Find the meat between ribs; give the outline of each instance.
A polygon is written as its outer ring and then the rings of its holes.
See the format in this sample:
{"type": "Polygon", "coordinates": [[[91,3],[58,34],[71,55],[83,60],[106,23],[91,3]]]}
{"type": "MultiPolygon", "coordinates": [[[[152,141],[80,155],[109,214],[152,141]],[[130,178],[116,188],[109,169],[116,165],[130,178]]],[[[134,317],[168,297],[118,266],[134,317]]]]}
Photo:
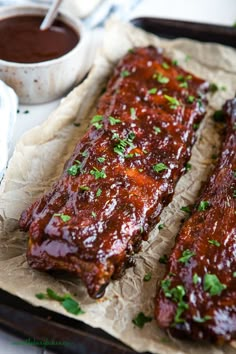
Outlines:
{"type": "Polygon", "coordinates": [[[65,270],[78,275],[86,285],[91,297],[101,297],[111,278],[120,277],[125,268],[131,263],[132,254],[140,249],[142,240],[146,240],[149,232],[157,223],[162,209],[171,201],[176,183],[185,171],[185,165],[189,158],[196,134],[195,130],[205,114],[205,94],[209,84],[175,65],[162,55],[161,51],[153,47],[132,49],[118,64],[97,107],[97,115],[93,117],[90,129],[77,145],[59,180],[51,189],[24,212],[20,219],[21,230],[29,231],[30,236],[27,255],[29,266],[39,270],[65,270]]]}
{"type": "Polygon", "coordinates": [[[204,188],[191,216],[184,224],[179,234],[167,266],[167,271],[157,296],[155,314],[158,324],[162,327],[170,330],[174,334],[187,336],[197,339],[210,339],[220,343],[236,338],[236,99],[227,102],[224,106],[224,110],[226,117],[226,135],[219,160],[212,175],[204,188]]]}

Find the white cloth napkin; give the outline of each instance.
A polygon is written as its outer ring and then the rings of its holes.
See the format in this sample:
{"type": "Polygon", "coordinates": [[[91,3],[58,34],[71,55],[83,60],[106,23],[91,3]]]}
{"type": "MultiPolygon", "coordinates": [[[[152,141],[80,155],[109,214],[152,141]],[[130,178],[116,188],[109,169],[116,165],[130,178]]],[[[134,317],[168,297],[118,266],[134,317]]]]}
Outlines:
{"type": "Polygon", "coordinates": [[[1,81],[0,82],[0,118],[1,122],[0,135],[0,152],[1,150],[0,159],[0,182],[2,178],[7,164],[10,144],[13,132],[13,129],[16,118],[18,102],[17,96],[13,90],[1,81]]]}

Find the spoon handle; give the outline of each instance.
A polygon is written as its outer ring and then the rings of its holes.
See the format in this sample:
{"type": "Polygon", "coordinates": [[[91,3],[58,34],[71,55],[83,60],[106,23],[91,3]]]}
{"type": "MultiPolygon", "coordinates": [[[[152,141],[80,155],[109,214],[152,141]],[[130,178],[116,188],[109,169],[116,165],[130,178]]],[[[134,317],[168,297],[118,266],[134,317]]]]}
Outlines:
{"type": "Polygon", "coordinates": [[[57,15],[58,9],[62,1],[63,0],[54,0],[47,13],[42,23],[41,22],[40,30],[44,31],[45,30],[49,29],[55,19],[57,15]]]}

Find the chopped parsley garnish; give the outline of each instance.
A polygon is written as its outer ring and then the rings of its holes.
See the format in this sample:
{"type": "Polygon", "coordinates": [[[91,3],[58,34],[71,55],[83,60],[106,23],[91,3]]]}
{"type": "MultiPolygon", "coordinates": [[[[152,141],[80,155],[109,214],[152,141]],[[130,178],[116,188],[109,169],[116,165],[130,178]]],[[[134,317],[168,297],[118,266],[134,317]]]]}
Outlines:
{"type": "Polygon", "coordinates": [[[187,61],[191,60],[191,56],[190,55],[186,55],[185,58],[185,62],[189,62],[187,61]]]}
{"type": "Polygon", "coordinates": [[[236,170],[234,170],[233,173],[234,178],[236,178],[236,170]]]}
{"type": "Polygon", "coordinates": [[[133,119],[133,120],[137,119],[136,112],[135,108],[131,107],[130,109],[131,119],[133,119]]]}
{"type": "Polygon", "coordinates": [[[96,197],[97,197],[101,196],[102,192],[103,191],[99,188],[96,193],[96,197]]]}
{"type": "Polygon", "coordinates": [[[178,60],[174,59],[173,58],[172,63],[173,65],[178,66],[178,60]]]}
{"type": "Polygon", "coordinates": [[[205,211],[209,208],[210,204],[209,201],[201,201],[198,207],[198,211],[205,211]]]}
{"type": "Polygon", "coordinates": [[[164,228],[164,224],[159,224],[158,227],[159,230],[162,230],[164,228]]]}
{"type": "Polygon", "coordinates": [[[167,264],[168,260],[168,256],[165,254],[159,258],[159,263],[163,264],[167,264]]]}
{"type": "Polygon", "coordinates": [[[96,217],[96,213],[95,212],[91,212],[92,217],[95,218],[96,217]]]}
{"type": "Polygon", "coordinates": [[[146,282],[150,281],[152,277],[152,273],[150,272],[149,272],[145,274],[143,280],[146,282]]]}
{"type": "Polygon", "coordinates": [[[188,88],[188,84],[187,81],[181,83],[180,82],[179,87],[184,88],[188,88]]]}
{"type": "Polygon", "coordinates": [[[216,240],[212,239],[213,240],[208,240],[208,243],[218,247],[220,247],[220,243],[216,240]]]}
{"type": "Polygon", "coordinates": [[[150,94],[156,94],[157,92],[157,88],[151,88],[153,89],[149,89],[148,92],[150,94]]]}
{"type": "Polygon", "coordinates": [[[154,171],[159,173],[160,172],[161,172],[168,169],[168,167],[163,163],[159,163],[155,165],[154,164],[153,169],[154,171]]]}
{"type": "Polygon", "coordinates": [[[147,316],[142,312],[140,312],[132,321],[132,323],[136,326],[140,328],[143,328],[146,322],[147,323],[152,321],[152,317],[148,316],[147,316]]]}
{"type": "Polygon", "coordinates": [[[161,129],[158,127],[154,126],[153,129],[155,133],[156,134],[157,134],[161,133],[161,129]]]}
{"type": "Polygon", "coordinates": [[[99,115],[95,115],[92,119],[91,123],[92,123],[93,126],[97,129],[101,129],[103,125],[101,125],[103,124],[98,122],[101,122],[103,120],[103,116],[99,115]]]}
{"type": "Polygon", "coordinates": [[[67,172],[69,175],[76,176],[81,170],[81,162],[77,160],[75,160],[76,164],[73,164],[69,169],[68,167],[67,172]]]}
{"type": "Polygon", "coordinates": [[[106,158],[104,157],[99,157],[98,156],[97,161],[101,163],[105,162],[106,158]]]}
{"type": "Polygon", "coordinates": [[[132,48],[131,47],[128,51],[128,53],[134,54],[132,53],[134,53],[134,49],[132,48]]]}
{"type": "Polygon", "coordinates": [[[72,124],[76,127],[80,127],[81,125],[81,123],[74,123],[72,124]]]}
{"type": "Polygon", "coordinates": [[[195,284],[195,285],[201,281],[201,279],[196,272],[193,276],[193,284],[195,284]]]}
{"type": "Polygon", "coordinates": [[[177,260],[180,262],[185,264],[196,254],[188,249],[187,249],[183,251],[182,256],[177,260]]]}
{"type": "Polygon", "coordinates": [[[214,83],[211,83],[209,86],[209,91],[212,93],[214,93],[218,91],[219,90],[218,86],[214,83]]]}
{"type": "Polygon", "coordinates": [[[90,174],[94,176],[96,178],[94,179],[105,178],[107,177],[105,171],[101,170],[99,170],[95,167],[94,166],[92,170],[90,170],[90,174]]]}
{"type": "Polygon", "coordinates": [[[189,103],[193,103],[195,99],[195,97],[190,95],[189,97],[188,95],[187,102],[189,103]]]}
{"type": "Polygon", "coordinates": [[[213,120],[216,122],[224,122],[225,120],[225,116],[222,110],[218,110],[214,112],[213,116],[213,120]]]}
{"type": "Polygon", "coordinates": [[[164,95],[164,97],[169,103],[170,108],[173,109],[177,109],[178,106],[180,106],[180,102],[174,97],[168,96],[169,95],[164,95]]]}
{"type": "Polygon", "coordinates": [[[233,192],[233,198],[236,198],[236,188],[233,192]]]}
{"type": "Polygon", "coordinates": [[[196,124],[193,124],[193,128],[195,131],[199,128],[199,124],[198,123],[194,123],[196,124]]]}
{"type": "Polygon", "coordinates": [[[81,185],[79,188],[83,191],[87,191],[90,190],[90,187],[81,185]]]}
{"type": "Polygon", "coordinates": [[[115,117],[110,116],[109,119],[111,125],[114,125],[118,123],[121,123],[121,120],[119,119],[113,118],[115,117]]]}
{"type": "Polygon", "coordinates": [[[122,78],[130,76],[130,72],[127,70],[123,70],[120,75],[122,76],[120,77],[124,77],[122,78]]]}
{"type": "Polygon", "coordinates": [[[80,154],[84,157],[88,157],[89,154],[88,151],[84,151],[80,154]]]}
{"type": "Polygon", "coordinates": [[[55,217],[60,217],[63,222],[67,222],[67,221],[71,220],[71,216],[61,213],[56,213],[52,215],[55,217]]]}
{"type": "Polygon", "coordinates": [[[79,303],[75,300],[68,294],[62,296],[57,294],[56,292],[49,288],[46,289],[46,294],[42,293],[39,293],[35,295],[38,299],[43,300],[43,299],[52,300],[58,301],[64,308],[66,311],[75,315],[78,315],[86,313],[81,309],[81,308],[79,303]]]}
{"type": "Polygon", "coordinates": [[[188,206],[184,206],[180,208],[180,210],[186,212],[187,213],[191,213],[190,207],[188,206]]]}
{"type": "Polygon", "coordinates": [[[171,283],[170,279],[166,279],[161,282],[161,286],[164,293],[167,298],[171,298],[173,301],[177,303],[177,308],[174,320],[174,323],[184,323],[184,319],[180,317],[186,309],[187,310],[189,306],[188,305],[184,300],[184,297],[186,294],[184,287],[182,285],[178,285],[175,287],[171,289],[170,288],[171,283]]]}
{"type": "Polygon", "coordinates": [[[186,171],[187,171],[191,170],[192,166],[190,163],[186,163],[185,167],[186,171]]]}
{"type": "Polygon", "coordinates": [[[236,272],[233,272],[233,277],[236,277],[236,272]]]}
{"type": "Polygon", "coordinates": [[[165,62],[163,62],[162,65],[163,68],[167,70],[170,68],[169,64],[165,62]]]}
{"type": "Polygon", "coordinates": [[[91,123],[95,123],[103,120],[103,116],[101,115],[96,115],[92,118],[91,123]]]}
{"type": "Polygon", "coordinates": [[[118,143],[116,144],[114,148],[114,152],[123,157],[124,157],[124,154],[127,147],[128,146],[132,148],[134,147],[133,143],[134,137],[135,139],[135,134],[132,132],[131,132],[127,135],[129,136],[125,139],[118,139],[118,143]]]}
{"type": "Polygon", "coordinates": [[[203,323],[207,321],[212,319],[212,317],[207,315],[203,317],[201,317],[193,316],[193,320],[198,323],[203,323]]]}
{"type": "Polygon", "coordinates": [[[217,295],[221,295],[221,292],[228,287],[226,285],[221,283],[217,276],[214,274],[207,274],[209,273],[205,274],[204,279],[203,286],[204,284],[204,291],[205,291],[209,292],[211,296],[217,295]]]}
{"type": "Polygon", "coordinates": [[[29,110],[26,110],[22,113],[25,114],[29,114],[29,110]]]}
{"type": "Polygon", "coordinates": [[[167,84],[169,82],[169,78],[164,76],[160,73],[156,74],[154,74],[153,77],[155,79],[160,83],[163,84],[167,84]]]}

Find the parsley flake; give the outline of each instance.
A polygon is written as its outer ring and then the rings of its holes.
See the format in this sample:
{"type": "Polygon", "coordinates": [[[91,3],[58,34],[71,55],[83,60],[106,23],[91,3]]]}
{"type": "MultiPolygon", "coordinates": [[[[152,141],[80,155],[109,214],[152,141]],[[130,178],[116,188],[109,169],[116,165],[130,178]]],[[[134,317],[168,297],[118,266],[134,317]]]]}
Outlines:
{"type": "Polygon", "coordinates": [[[170,81],[169,78],[164,76],[160,73],[156,74],[154,74],[153,77],[155,79],[160,83],[162,84],[166,84],[170,81]]]}
{"type": "Polygon", "coordinates": [[[228,287],[226,285],[221,283],[217,276],[215,274],[211,274],[207,273],[206,275],[205,273],[203,285],[204,285],[204,291],[205,291],[209,292],[211,296],[217,295],[221,295],[221,292],[228,287]]]}
{"type": "Polygon", "coordinates": [[[130,109],[131,119],[133,119],[133,120],[137,119],[136,112],[135,108],[131,107],[130,109]]]}
{"type": "Polygon", "coordinates": [[[97,197],[101,196],[102,192],[103,191],[99,188],[96,193],[96,197],[97,197]]]}
{"type": "Polygon", "coordinates": [[[183,251],[182,256],[177,260],[180,262],[185,264],[196,254],[188,249],[187,249],[183,251]]]}
{"type": "Polygon", "coordinates": [[[67,221],[71,220],[71,216],[61,213],[56,213],[52,215],[55,217],[60,217],[63,222],[67,222],[67,221]]]}
{"type": "Polygon", "coordinates": [[[212,93],[214,93],[218,91],[219,89],[219,88],[215,83],[211,83],[209,86],[209,91],[212,93]]]}
{"type": "Polygon", "coordinates": [[[169,103],[170,108],[173,109],[177,109],[178,106],[180,106],[180,102],[174,97],[172,97],[168,95],[164,95],[164,97],[169,103]]]}
{"type": "Polygon", "coordinates": [[[153,88],[148,90],[148,94],[156,94],[157,92],[157,88],[153,88]]]}
{"type": "Polygon", "coordinates": [[[105,171],[102,170],[100,171],[95,167],[94,166],[92,170],[90,170],[90,174],[94,176],[96,178],[94,179],[105,178],[107,177],[105,171]]]}
{"type": "Polygon", "coordinates": [[[99,157],[98,156],[97,161],[101,163],[105,162],[106,158],[104,157],[99,157]]]}
{"type": "Polygon", "coordinates": [[[81,162],[77,160],[75,160],[76,164],[73,164],[69,169],[68,167],[67,172],[69,175],[76,176],[81,170],[81,162]]]}
{"type": "Polygon", "coordinates": [[[118,123],[121,123],[121,120],[119,119],[113,118],[115,117],[110,116],[109,119],[111,125],[114,125],[118,123]]]}
{"type": "Polygon", "coordinates": [[[186,212],[187,213],[191,213],[190,206],[184,206],[180,208],[180,210],[186,212]]]}
{"type": "Polygon", "coordinates": [[[159,263],[163,264],[167,264],[168,260],[168,256],[165,254],[159,258],[159,263]]]}
{"type": "Polygon", "coordinates": [[[162,230],[164,228],[164,224],[159,224],[158,227],[159,230],[162,230]]]}
{"type": "Polygon", "coordinates": [[[35,295],[38,299],[43,300],[43,299],[52,300],[58,301],[64,308],[66,311],[75,315],[78,315],[86,313],[81,309],[81,308],[79,303],[75,300],[68,294],[62,296],[57,294],[56,292],[49,288],[46,289],[46,294],[42,293],[39,293],[35,295]]]}
{"type": "Polygon", "coordinates": [[[114,152],[123,157],[124,157],[124,155],[125,151],[128,146],[132,148],[134,147],[133,141],[135,137],[135,134],[132,132],[131,132],[127,135],[129,136],[125,139],[118,139],[118,143],[116,144],[114,148],[114,152]]]}
{"type": "Polygon", "coordinates": [[[197,210],[200,211],[205,211],[209,208],[210,204],[209,201],[201,201],[199,205],[197,210]]]}
{"type": "Polygon", "coordinates": [[[213,116],[213,120],[216,122],[224,122],[225,120],[225,116],[223,111],[222,110],[218,110],[214,112],[213,116]]]}
{"type": "Polygon", "coordinates": [[[193,103],[195,99],[195,97],[190,95],[189,97],[188,95],[187,102],[189,103],[193,103]]]}
{"type": "Polygon", "coordinates": [[[147,316],[142,312],[140,312],[132,321],[132,323],[136,326],[140,328],[143,328],[146,322],[147,323],[152,321],[152,317],[147,316]]]}
{"type": "Polygon", "coordinates": [[[172,63],[173,65],[178,66],[178,60],[174,59],[173,58],[172,63]]]}
{"type": "Polygon", "coordinates": [[[124,78],[130,76],[130,72],[127,70],[123,70],[120,75],[120,76],[124,78]]]}
{"type": "Polygon", "coordinates": [[[193,316],[193,320],[198,323],[203,323],[207,321],[212,319],[212,317],[207,315],[203,317],[201,317],[193,316]]]}
{"type": "Polygon", "coordinates": [[[95,212],[91,212],[92,217],[95,218],[96,217],[96,213],[95,212]]]}
{"type": "Polygon", "coordinates": [[[233,272],[233,277],[236,277],[236,272],[233,272]]]}
{"type": "Polygon", "coordinates": [[[213,240],[208,240],[208,243],[218,247],[220,247],[220,243],[216,240],[212,239],[213,240]]]}
{"type": "Polygon", "coordinates": [[[83,191],[87,191],[90,190],[90,187],[81,185],[79,188],[83,191]]]}
{"type": "Polygon", "coordinates": [[[163,68],[167,70],[170,68],[169,64],[165,62],[163,62],[162,65],[163,68]]]}
{"type": "Polygon", "coordinates": [[[159,163],[153,166],[153,170],[158,173],[164,171],[164,170],[168,170],[168,167],[163,163],[159,163]]]}
{"type": "Polygon", "coordinates": [[[156,134],[157,134],[161,133],[161,129],[158,127],[154,126],[153,129],[155,133],[156,134]]]}
{"type": "Polygon", "coordinates": [[[186,163],[185,167],[186,171],[187,171],[191,170],[192,166],[190,163],[186,163]]]}
{"type": "Polygon", "coordinates": [[[196,272],[193,276],[193,284],[195,284],[195,285],[201,281],[201,279],[196,272]]]}
{"type": "Polygon", "coordinates": [[[92,124],[97,130],[102,128],[103,124],[98,122],[101,122],[103,120],[103,116],[99,115],[95,115],[92,119],[91,124],[92,122],[92,124]]]}
{"type": "Polygon", "coordinates": [[[144,281],[146,282],[150,281],[152,277],[152,274],[153,273],[149,272],[145,274],[143,278],[144,281]]]}

